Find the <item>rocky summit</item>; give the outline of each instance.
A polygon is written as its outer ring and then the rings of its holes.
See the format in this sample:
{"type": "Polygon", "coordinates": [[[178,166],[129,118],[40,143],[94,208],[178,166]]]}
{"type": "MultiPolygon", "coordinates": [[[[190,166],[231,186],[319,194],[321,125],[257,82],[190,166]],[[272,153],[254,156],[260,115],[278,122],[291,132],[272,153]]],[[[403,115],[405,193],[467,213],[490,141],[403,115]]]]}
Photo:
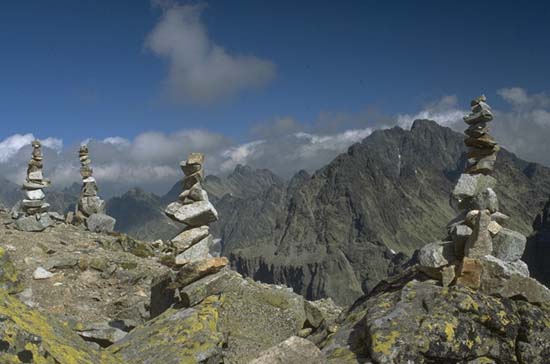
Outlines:
{"type": "MultiPolygon", "coordinates": [[[[258,282],[231,269],[228,258],[221,256],[219,243],[213,240],[209,225],[220,217],[203,186],[204,154],[192,153],[181,165],[184,175],[183,190],[166,209],[166,215],[184,228],[168,241],[143,242],[117,232],[89,228],[97,214],[88,215],[86,224],[75,224],[64,218],[56,219],[41,231],[25,231],[17,227],[17,216],[0,211],[0,363],[98,364],[138,363],[149,364],[441,364],[547,364],[550,353],[550,290],[529,275],[529,267],[521,259],[528,239],[512,227],[513,218],[501,212],[496,190],[495,165],[484,164],[474,168],[481,160],[471,160],[451,193],[452,203],[459,213],[447,226],[447,236],[417,250],[410,260],[395,261],[395,274],[385,277],[349,306],[337,306],[332,299],[308,300],[290,287],[258,282]]],[[[352,279],[333,289],[361,291],[352,279]]],[[[97,193],[97,186],[84,183],[82,194],[97,193]]],[[[368,253],[385,252],[383,245],[374,245],[368,253]]],[[[477,104],[487,101],[480,97],[473,105],[473,114],[479,113],[477,104]]],[[[470,125],[476,125],[476,118],[471,115],[464,119],[470,125]]],[[[481,112],[482,122],[488,122],[488,112],[481,112]]],[[[541,231],[546,223],[544,214],[540,219],[541,231]]],[[[481,130],[474,138],[484,138],[481,130]]]]}
{"type": "Polygon", "coordinates": [[[426,245],[415,254],[415,259],[426,274],[440,280],[445,287],[454,284],[461,285],[506,297],[521,297],[531,303],[540,303],[550,300],[550,290],[529,276],[529,269],[526,263],[521,260],[526,247],[527,237],[517,231],[507,228],[510,218],[499,210],[499,200],[494,190],[497,180],[490,175],[493,171],[498,145],[488,134],[489,129],[487,125],[493,118],[485,97],[482,96],[472,101],[472,113],[463,119],[470,126],[465,133],[471,135],[471,129],[480,126],[479,131],[473,136],[468,136],[465,140],[466,145],[475,145],[468,152],[472,157],[464,173],[460,177],[450,197],[460,213],[447,225],[448,235],[444,240],[426,245]],[[481,138],[492,141],[481,148],[473,140],[481,138]],[[488,155],[492,156],[489,164],[485,159],[488,155]],[[479,159],[478,148],[483,150],[479,159]]]}

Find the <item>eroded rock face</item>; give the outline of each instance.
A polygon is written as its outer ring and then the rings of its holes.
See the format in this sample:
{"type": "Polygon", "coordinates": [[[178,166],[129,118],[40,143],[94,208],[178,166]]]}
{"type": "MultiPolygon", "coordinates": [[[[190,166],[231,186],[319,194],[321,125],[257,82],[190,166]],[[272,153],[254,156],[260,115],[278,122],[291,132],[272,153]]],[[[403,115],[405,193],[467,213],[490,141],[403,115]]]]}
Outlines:
{"type": "Polygon", "coordinates": [[[397,364],[460,363],[489,363],[488,358],[498,363],[515,364],[544,364],[550,354],[550,307],[533,305],[521,300],[502,299],[457,286],[444,288],[432,281],[411,280],[395,291],[383,291],[365,300],[353,307],[337,332],[323,344],[323,353],[327,356],[329,363],[347,364],[358,363],[397,364]]]}

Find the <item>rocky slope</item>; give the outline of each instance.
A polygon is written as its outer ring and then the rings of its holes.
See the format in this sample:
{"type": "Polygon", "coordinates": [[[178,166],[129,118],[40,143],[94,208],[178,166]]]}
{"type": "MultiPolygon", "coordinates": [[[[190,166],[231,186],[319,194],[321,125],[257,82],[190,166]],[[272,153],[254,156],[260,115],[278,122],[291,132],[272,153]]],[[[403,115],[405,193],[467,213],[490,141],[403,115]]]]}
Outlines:
{"type": "MultiPolygon", "coordinates": [[[[350,303],[363,292],[368,292],[379,280],[388,275],[403,257],[392,253],[394,251],[409,254],[426,243],[444,237],[446,224],[455,214],[448,201],[450,192],[464,166],[465,159],[462,135],[430,121],[418,120],[409,132],[399,128],[377,131],[310,177],[305,173],[300,173],[286,185],[274,184],[244,199],[236,193],[222,197],[215,204],[223,216],[215,228],[224,243],[224,252],[240,272],[267,282],[285,282],[308,298],[333,297],[341,303],[350,303]]],[[[513,229],[529,234],[533,220],[550,193],[550,169],[537,164],[526,162],[504,150],[499,154],[495,176],[499,182],[496,191],[500,197],[502,211],[515,217],[513,229]]]]}
{"type": "Polygon", "coordinates": [[[139,189],[134,189],[121,196],[110,199],[107,204],[107,214],[116,218],[117,222],[116,227],[116,231],[121,231],[144,240],[153,241],[157,239],[162,239],[167,240],[175,236],[181,228],[171,220],[167,218],[163,211],[168,203],[163,200],[159,197],[153,194],[145,192],[139,189]]]}
{"type": "MultiPolygon", "coordinates": [[[[348,304],[393,272],[413,251],[426,243],[445,237],[444,225],[456,214],[449,204],[449,194],[464,166],[465,158],[463,135],[428,120],[417,120],[410,131],[397,128],[377,131],[312,175],[302,171],[286,182],[267,170],[254,170],[245,166],[238,166],[233,173],[223,178],[208,176],[204,185],[221,216],[220,221],[212,226],[212,233],[223,240],[223,254],[229,257],[234,268],[245,275],[265,282],[288,284],[307,298],[332,297],[342,304],[348,304]]],[[[532,224],[550,194],[550,168],[524,161],[503,149],[497,160],[495,176],[499,182],[496,191],[500,197],[502,212],[514,217],[511,228],[528,235],[532,232],[532,224]]],[[[118,229],[151,240],[156,236],[170,239],[174,233],[168,219],[160,213],[160,207],[173,200],[181,188],[177,185],[165,196],[138,206],[147,218],[132,217],[135,197],[126,197],[119,199],[117,209],[110,208],[109,213],[121,222],[118,229]]],[[[538,265],[534,263],[533,275],[538,276],[538,265]]]]}
{"type": "MultiPolygon", "coordinates": [[[[60,222],[40,233],[25,233],[13,229],[14,224],[7,213],[0,214],[0,363],[96,364],[137,363],[151,364],[162,363],[244,364],[259,356],[261,352],[297,335],[304,337],[314,332],[321,335],[328,334],[328,325],[335,321],[341,310],[329,301],[309,302],[288,288],[257,283],[223,267],[227,264],[226,258],[212,258],[190,263],[180,270],[169,268],[160,263],[163,254],[156,246],[133,240],[121,234],[102,235],[60,222]]],[[[310,343],[320,357],[321,352],[310,343]]]]}
{"type": "Polygon", "coordinates": [[[118,234],[106,235],[92,233],[60,223],[40,233],[24,233],[12,229],[13,223],[7,214],[0,212],[0,362],[8,364],[120,364],[125,363],[148,364],[410,364],[546,364],[550,349],[550,301],[533,305],[520,296],[505,299],[459,286],[443,287],[413,266],[398,276],[386,279],[344,311],[328,300],[309,302],[288,288],[255,282],[223,266],[228,262],[225,258],[208,258],[173,270],[160,264],[162,254],[157,247],[118,234]],[[36,267],[48,267],[53,274],[47,277],[36,275],[36,267]]]}
{"type": "Polygon", "coordinates": [[[336,333],[330,336],[321,345],[329,363],[348,364],[368,363],[378,364],[546,364],[550,353],[550,302],[537,305],[530,304],[520,297],[513,299],[500,298],[458,286],[443,287],[412,269],[401,276],[383,282],[369,295],[357,301],[343,317],[336,333]]]}
{"type": "Polygon", "coordinates": [[[533,224],[534,232],[532,236],[528,239],[527,248],[524,259],[529,265],[532,272],[532,275],[545,284],[550,287],[550,267],[547,263],[547,259],[550,255],[550,198],[546,203],[543,210],[537,216],[533,224]]]}

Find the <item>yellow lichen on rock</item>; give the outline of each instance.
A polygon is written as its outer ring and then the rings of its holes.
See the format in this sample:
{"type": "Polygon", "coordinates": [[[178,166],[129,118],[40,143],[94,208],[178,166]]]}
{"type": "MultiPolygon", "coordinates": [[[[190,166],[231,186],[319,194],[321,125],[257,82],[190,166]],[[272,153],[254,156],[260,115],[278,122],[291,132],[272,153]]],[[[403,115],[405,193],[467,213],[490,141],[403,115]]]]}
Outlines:
{"type": "Polygon", "coordinates": [[[387,335],[378,332],[373,334],[371,338],[372,342],[372,348],[374,352],[381,353],[385,355],[390,355],[392,347],[394,347],[396,343],[397,339],[401,334],[397,331],[392,331],[387,335]]]}
{"type": "Polygon", "coordinates": [[[10,358],[14,353],[9,350],[20,351],[25,350],[29,352],[35,364],[51,364],[55,363],[72,364],[122,364],[119,360],[107,353],[100,352],[89,347],[80,337],[53,318],[47,317],[38,312],[30,309],[4,291],[0,290],[0,314],[4,319],[0,326],[0,334],[10,346],[6,352],[1,354],[2,362],[10,363],[10,358]],[[25,346],[18,347],[21,343],[25,346]],[[17,341],[23,339],[22,343],[17,341]]]}

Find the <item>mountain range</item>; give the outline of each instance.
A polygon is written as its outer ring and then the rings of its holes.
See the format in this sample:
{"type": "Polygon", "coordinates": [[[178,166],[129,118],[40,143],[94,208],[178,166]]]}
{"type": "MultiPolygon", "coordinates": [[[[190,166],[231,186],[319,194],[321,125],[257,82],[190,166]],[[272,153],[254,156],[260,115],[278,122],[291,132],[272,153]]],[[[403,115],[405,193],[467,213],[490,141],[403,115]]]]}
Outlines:
{"type": "MultiPolygon", "coordinates": [[[[288,285],[308,299],[331,297],[339,304],[349,304],[364,293],[368,292],[382,279],[397,271],[419,247],[446,236],[445,226],[456,214],[449,202],[449,194],[466,163],[463,135],[429,120],[416,120],[409,131],[399,127],[376,131],[325,166],[312,174],[300,170],[288,182],[266,169],[255,169],[239,165],[226,177],[207,176],[203,184],[220,215],[220,220],[211,227],[213,234],[222,240],[223,255],[227,256],[236,270],[259,281],[288,285]]],[[[550,247],[549,197],[550,193],[550,168],[523,160],[504,149],[499,152],[494,175],[498,182],[496,190],[499,197],[501,211],[511,217],[509,227],[531,236],[526,258],[535,276],[549,284],[550,276],[540,255],[550,247]]],[[[163,210],[167,204],[177,199],[182,187],[178,181],[166,195],[159,196],[136,189],[108,201],[108,213],[117,219],[117,229],[144,240],[169,239],[182,229],[164,215],[163,210]]],[[[78,193],[77,186],[48,196],[58,210],[67,209],[78,193]]],[[[9,205],[18,201],[12,196],[18,187],[6,181],[0,184],[0,200],[9,205]]]]}

